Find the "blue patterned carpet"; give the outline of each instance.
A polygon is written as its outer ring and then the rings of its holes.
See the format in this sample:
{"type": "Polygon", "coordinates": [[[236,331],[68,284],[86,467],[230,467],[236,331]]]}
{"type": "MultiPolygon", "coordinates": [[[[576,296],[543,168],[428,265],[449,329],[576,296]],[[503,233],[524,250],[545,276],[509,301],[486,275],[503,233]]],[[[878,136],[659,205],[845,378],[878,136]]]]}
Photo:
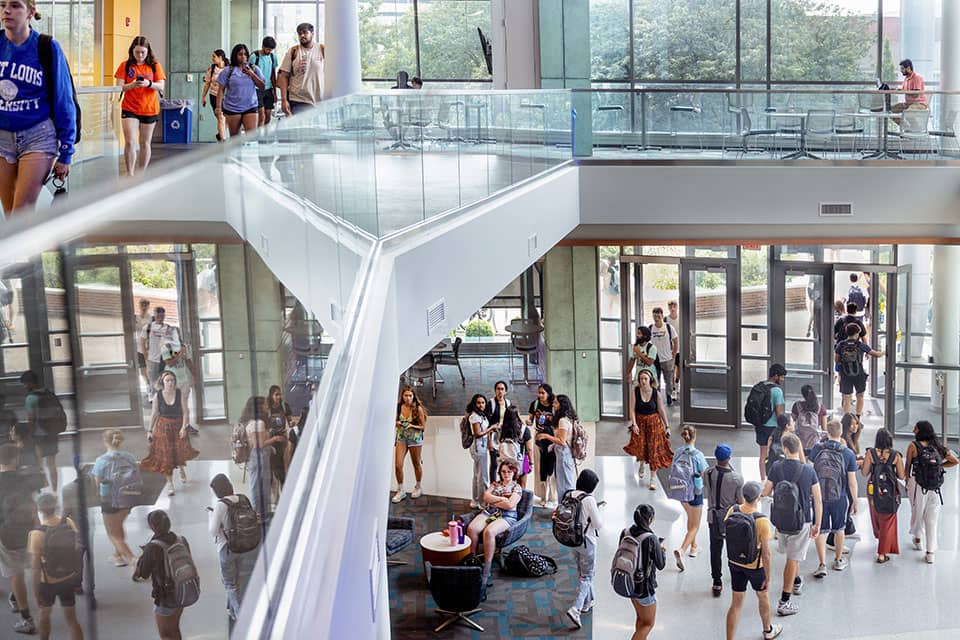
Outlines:
{"type": "MultiPolygon", "coordinates": [[[[424,496],[415,501],[408,499],[398,505],[391,505],[390,515],[416,518],[415,543],[391,558],[407,561],[406,565],[388,567],[392,636],[397,639],[449,638],[460,639],[503,638],[554,639],[586,639],[592,637],[591,613],[583,616],[583,629],[573,631],[564,612],[572,603],[576,595],[577,577],[573,553],[555,541],[550,528],[549,511],[541,509],[535,511],[531,527],[521,541],[535,552],[552,557],[558,563],[558,573],[541,578],[517,578],[500,574],[499,569],[494,567],[494,586],[488,590],[487,601],[480,604],[482,611],[472,618],[486,630],[482,633],[459,624],[449,627],[439,634],[433,632],[440,619],[434,612],[435,604],[425,582],[419,546],[416,541],[424,534],[444,528],[452,515],[469,513],[468,501],[431,496],[424,496]]],[[[597,579],[602,581],[607,573],[599,570],[597,579]]]]}

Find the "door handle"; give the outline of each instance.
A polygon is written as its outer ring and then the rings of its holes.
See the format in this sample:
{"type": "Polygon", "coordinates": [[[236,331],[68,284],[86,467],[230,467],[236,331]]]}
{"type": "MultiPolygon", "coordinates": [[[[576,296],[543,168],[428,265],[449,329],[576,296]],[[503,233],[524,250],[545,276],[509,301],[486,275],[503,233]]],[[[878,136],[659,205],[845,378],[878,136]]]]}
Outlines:
{"type": "Polygon", "coordinates": [[[701,363],[691,362],[688,360],[684,360],[684,368],[691,368],[730,371],[732,366],[713,363],[701,363]]]}

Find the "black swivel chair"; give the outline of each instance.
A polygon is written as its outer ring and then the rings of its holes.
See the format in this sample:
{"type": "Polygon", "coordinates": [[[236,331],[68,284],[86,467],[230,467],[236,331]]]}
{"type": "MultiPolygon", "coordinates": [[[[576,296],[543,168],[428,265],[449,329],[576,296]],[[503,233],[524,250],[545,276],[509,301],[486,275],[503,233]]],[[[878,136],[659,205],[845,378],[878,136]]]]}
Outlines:
{"type": "Polygon", "coordinates": [[[409,546],[414,540],[414,519],[403,517],[389,517],[388,519],[385,544],[388,561],[388,566],[407,564],[402,561],[388,559],[392,556],[409,546]]]}
{"type": "Polygon", "coordinates": [[[435,631],[438,632],[457,622],[461,622],[483,633],[485,629],[469,618],[480,611],[479,605],[482,597],[482,568],[474,566],[434,566],[428,561],[425,566],[427,579],[431,593],[438,607],[435,611],[444,618],[435,631]]]}
{"type": "Polygon", "coordinates": [[[456,365],[461,376],[463,386],[465,387],[465,378],[459,359],[459,352],[463,341],[461,337],[457,336],[454,341],[452,347],[452,354],[441,352],[436,356],[435,363],[436,366],[443,365],[456,365]]]}

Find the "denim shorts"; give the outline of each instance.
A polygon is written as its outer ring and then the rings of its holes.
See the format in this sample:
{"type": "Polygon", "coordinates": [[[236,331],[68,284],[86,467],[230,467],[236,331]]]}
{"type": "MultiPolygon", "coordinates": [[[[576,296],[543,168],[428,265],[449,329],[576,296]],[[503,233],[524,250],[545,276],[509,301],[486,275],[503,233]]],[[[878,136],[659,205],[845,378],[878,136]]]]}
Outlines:
{"type": "Polygon", "coordinates": [[[655,594],[653,594],[643,598],[637,597],[632,598],[640,605],[644,607],[654,605],[656,602],[656,598],[655,594]]]}
{"type": "Polygon", "coordinates": [[[155,604],[154,610],[156,615],[167,617],[172,616],[176,614],[177,609],[163,606],[164,605],[155,604]]]}
{"type": "Polygon", "coordinates": [[[18,132],[0,130],[0,156],[10,164],[15,164],[25,155],[32,153],[43,153],[52,157],[57,155],[59,150],[56,129],[52,120],[48,119],[27,129],[18,132]]]}

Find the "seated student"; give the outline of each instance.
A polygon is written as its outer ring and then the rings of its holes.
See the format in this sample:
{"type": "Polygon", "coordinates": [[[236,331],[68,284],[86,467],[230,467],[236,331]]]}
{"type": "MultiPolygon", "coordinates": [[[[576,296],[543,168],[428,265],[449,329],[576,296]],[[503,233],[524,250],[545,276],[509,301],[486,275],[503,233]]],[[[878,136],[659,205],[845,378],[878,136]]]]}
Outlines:
{"type": "Polygon", "coordinates": [[[484,546],[483,582],[485,591],[487,587],[492,586],[492,563],[496,548],[496,537],[510,528],[518,520],[517,507],[522,496],[522,490],[516,479],[520,473],[515,461],[504,459],[498,467],[498,478],[487,489],[483,496],[484,506],[478,515],[469,523],[467,531],[471,542],[471,553],[475,555],[482,535],[484,546]]]}
{"type": "Polygon", "coordinates": [[[56,496],[49,493],[42,493],[37,497],[36,506],[41,515],[41,526],[30,533],[28,546],[32,561],[33,584],[40,610],[39,623],[39,634],[42,640],[49,640],[51,628],[51,609],[59,597],[71,640],[83,640],[83,633],[75,612],[76,591],[81,579],[82,553],[76,546],[79,534],[72,520],[57,515],[58,502],[56,496]],[[58,542],[47,543],[48,536],[56,536],[58,542]]]}

